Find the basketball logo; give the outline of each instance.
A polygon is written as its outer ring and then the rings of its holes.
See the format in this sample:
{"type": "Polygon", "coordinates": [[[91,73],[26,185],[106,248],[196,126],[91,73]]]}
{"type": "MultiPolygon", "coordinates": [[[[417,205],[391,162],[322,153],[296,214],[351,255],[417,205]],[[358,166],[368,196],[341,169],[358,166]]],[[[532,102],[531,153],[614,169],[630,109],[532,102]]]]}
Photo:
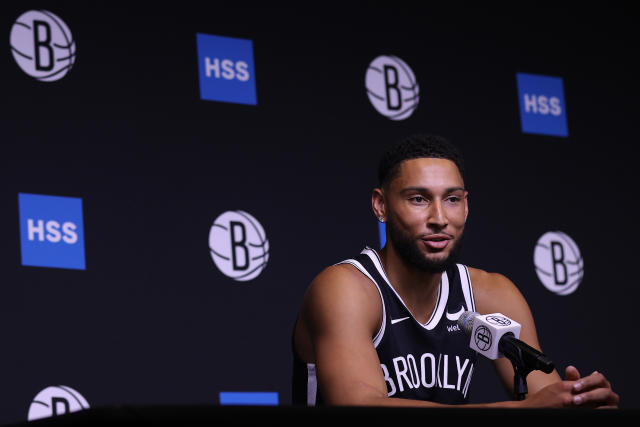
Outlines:
{"type": "Polygon", "coordinates": [[[487,322],[501,327],[508,326],[512,323],[511,322],[510,320],[506,318],[501,316],[492,315],[486,317],[487,322]]]}
{"type": "Polygon", "coordinates": [[[559,295],[568,295],[574,292],[580,284],[583,278],[583,260],[578,247],[574,241],[566,234],[559,231],[545,233],[537,242],[534,252],[534,264],[538,278],[547,289],[559,295]]]}
{"type": "Polygon", "coordinates": [[[395,56],[383,55],[377,57],[370,63],[365,76],[365,85],[370,102],[378,112],[392,120],[403,120],[409,117],[418,106],[419,98],[419,87],[414,74],[410,67],[401,59],[395,56]]]}
{"type": "Polygon", "coordinates": [[[477,348],[482,351],[486,351],[491,347],[492,343],[492,335],[491,330],[484,326],[479,326],[476,330],[474,334],[474,338],[477,348]]]}
{"type": "Polygon", "coordinates": [[[215,264],[222,273],[231,278],[238,281],[248,281],[257,277],[265,269],[269,256],[269,244],[263,227],[255,218],[246,212],[239,210],[235,211],[227,211],[216,218],[209,232],[209,245],[211,256],[215,264]]]}
{"type": "Polygon", "coordinates": [[[89,405],[83,396],[75,390],[67,386],[60,385],[58,386],[50,386],[39,392],[34,398],[28,410],[28,421],[65,414],[78,411],[89,408],[89,405]]]}
{"type": "Polygon", "coordinates": [[[66,75],[75,62],[76,46],[68,27],[57,15],[45,10],[31,10],[20,15],[12,27],[10,34],[10,44],[12,53],[16,62],[25,73],[41,81],[50,82],[60,79],[66,75]]]}

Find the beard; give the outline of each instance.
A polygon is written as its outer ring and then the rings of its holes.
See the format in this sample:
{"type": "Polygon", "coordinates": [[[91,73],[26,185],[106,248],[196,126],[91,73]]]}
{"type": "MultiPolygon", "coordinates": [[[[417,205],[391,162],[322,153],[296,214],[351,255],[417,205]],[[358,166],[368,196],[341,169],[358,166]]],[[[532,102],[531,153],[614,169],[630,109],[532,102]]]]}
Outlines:
{"type": "Polygon", "coordinates": [[[436,260],[428,259],[420,249],[418,240],[409,234],[398,228],[393,220],[389,218],[387,225],[389,239],[395,249],[402,259],[410,265],[423,272],[432,273],[441,273],[454,266],[458,260],[461,248],[462,238],[462,233],[460,235],[451,248],[447,257],[442,259],[436,260]]]}

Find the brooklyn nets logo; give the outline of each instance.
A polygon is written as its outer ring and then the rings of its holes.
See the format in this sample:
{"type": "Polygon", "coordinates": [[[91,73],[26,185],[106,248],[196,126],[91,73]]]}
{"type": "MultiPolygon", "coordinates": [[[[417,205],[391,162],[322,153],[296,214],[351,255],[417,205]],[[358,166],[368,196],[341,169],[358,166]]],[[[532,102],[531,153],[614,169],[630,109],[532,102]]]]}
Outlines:
{"type": "Polygon", "coordinates": [[[89,408],[89,405],[83,396],[75,390],[67,386],[60,385],[58,386],[51,386],[46,388],[38,393],[33,400],[29,408],[28,415],[28,421],[74,412],[89,408]]]}
{"type": "Polygon", "coordinates": [[[487,327],[483,326],[479,326],[476,330],[474,334],[474,338],[476,346],[481,350],[484,351],[490,348],[492,343],[492,336],[491,332],[487,327]]]}
{"type": "Polygon", "coordinates": [[[504,317],[493,315],[495,316],[488,316],[486,317],[486,321],[492,324],[499,326],[507,326],[511,324],[511,320],[504,317]]]}
{"type": "Polygon", "coordinates": [[[409,117],[418,106],[419,98],[419,87],[414,74],[410,67],[399,57],[383,55],[376,58],[371,62],[366,72],[365,79],[367,94],[371,103],[378,112],[392,120],[403,120],[409,117]]]}
{"type": "Polygon", "coordinates": [[[12,53],[16,62],[25,73],[41,81],[50,82],[60,79],[66,75],[75,62],[76,46],[68,26],[57,16],[47,10],[31,10],[20,15],[12,27],[10,34],[10,44],[12,53]]]}
{"type": "Polygon", "coordinates": [[[559,231],[545,233],[537,242],[534,252],[534,264],[538,278],[547,289],[559,295],[568,295],[572,293],[577,289],[581,282],[584,274],[583,267],[583,260],[578,247],[574,241],[566,234],[559,231]]]}
{"type": "Polygon", "coordinates": [[[209,232],[209,245],[212,258],[215,264],[222,273],[238,281],[248,281],[257,277],[265,269],[269,256],[269,244],[264,230],[260,223],[252,216],[245,211],[227,211],[216,218],[209,232]]]}

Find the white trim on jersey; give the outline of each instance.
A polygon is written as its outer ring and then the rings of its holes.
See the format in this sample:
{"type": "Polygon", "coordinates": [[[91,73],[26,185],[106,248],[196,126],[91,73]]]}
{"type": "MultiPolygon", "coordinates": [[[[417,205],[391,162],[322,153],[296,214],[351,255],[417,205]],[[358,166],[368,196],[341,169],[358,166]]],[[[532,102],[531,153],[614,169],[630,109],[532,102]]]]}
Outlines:
{"type": "Polygon", "coordinates": [[[382,263],[376,251],[368,247],[367,247],[361,252],[370,257],[374,265],[387,284],[393,291],[404,306],[418,324],[428,330],[433,330],[438,324],[445,310],[449,294],[449,281],[446,272],[443,272],[438,292],[436,306],[430,318],[426,323],[422,324],[415,318],[393,286],[390,283],[387,275],[383,268],[382,263]]]}
{"type": "Polygon", "coordinates": [[[440,378],[440,374],[441,370],[440,369],[442,358],[442,353],[440,353],[438,357],[438,361],[437,365],[436,372],[437,383],[439,388],[443,388],[442,383],[440,378]]]}
{"type": "Polygon", "coordinates": [[[468,311],[475,311],[475,302],[473,296],[473,290],[467,267],[458,263],[457,266],[461,280],[461,285],[466,305],[468,311]]]}
{"type": "Polygon", "coordinates": [[[365,275],[374,283],[379,294],[381,299],[382,307],[382,320],[381,325],[373,340],[374,347],[377,348],[383,337],[386,325],[386,310],[383,296],[378,284],[374,279],[368,272],[360,263],[353,259],[348,259],[337,264],[342,264],[347,263],[352,265],[365,275]]]}
{"type": "Polygon", "coordinates": [[[316,406],[317,388],[317,383],[316,368],[315,364],[311,363],[307,363],[307,406],[316,406]]]}
{"type": "Polygon", "coordinates": [[[470,367],[469,373],[468,373],[464,388],[463,389],[463,395],[465,399],[466,399],[470,384],[473,372],[474,364],[473,366],[473,362],[470,367]]]}

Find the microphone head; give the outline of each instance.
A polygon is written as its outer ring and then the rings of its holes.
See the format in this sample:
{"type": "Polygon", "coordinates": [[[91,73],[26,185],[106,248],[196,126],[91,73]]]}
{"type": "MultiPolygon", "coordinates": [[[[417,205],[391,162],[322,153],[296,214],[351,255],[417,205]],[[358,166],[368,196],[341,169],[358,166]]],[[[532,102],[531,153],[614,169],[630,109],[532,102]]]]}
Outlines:
{"type": "Polygon", "coordinates": [[[479,313],[471,311],[464,311],[460,316],[457,321],[458,326],[468,335],[470,336],[472,332],[475,317],[479,315],[479,313]]]}

